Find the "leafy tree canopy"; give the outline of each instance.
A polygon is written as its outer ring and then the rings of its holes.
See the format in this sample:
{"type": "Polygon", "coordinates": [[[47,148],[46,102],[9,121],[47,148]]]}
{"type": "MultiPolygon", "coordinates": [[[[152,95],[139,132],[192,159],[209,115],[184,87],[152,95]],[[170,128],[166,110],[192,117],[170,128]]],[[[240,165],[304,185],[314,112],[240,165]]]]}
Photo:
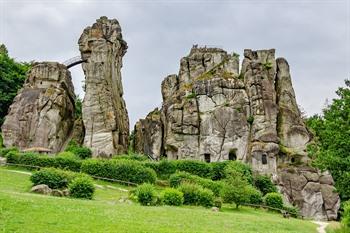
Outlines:
{"type": "Polygon", "coordinates": [[[9,57],[7,49],[5,45],[0,44],[0,125],[2,125],[4,121],[4,117],[7,115],[8,109],[17,93],[18,89],[22,87],[26,76],[26,72],[31,68],[29,63],[16,62],[14,59],[9,57]]]}
{"type": "Polygon", "coordinates": [[[329,170],[335,180],[336,187],[343,201],[350,199],[350,121],[350,80],[345,80],[345,87],[340,87],[336,92],[338,98],[334,99],[331,104],[326,107],[323,111],[323,115],[317,115],[310,117],[307,121],[307,125],[313,132],[315,136],[315,142],[309,146],[309,153],[315,160],[315,164],[318,168],[329,170]]]}

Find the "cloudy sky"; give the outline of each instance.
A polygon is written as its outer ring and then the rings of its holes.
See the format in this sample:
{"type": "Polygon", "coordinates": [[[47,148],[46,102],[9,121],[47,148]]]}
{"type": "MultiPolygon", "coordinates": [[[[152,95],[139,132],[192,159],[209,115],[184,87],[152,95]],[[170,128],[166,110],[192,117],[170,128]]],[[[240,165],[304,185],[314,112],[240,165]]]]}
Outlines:
{"type": "MultiPolygon", "coordinates": [[[[36,0],[0,0],[0,43],[4,43],[8,48],[10,55],[20,61],[64,61],[79,54],[77,40],[85,27],[94,23],[96,19],[103,15],[118,19],[121,25],[124,39],[128,42],[129,49],[123,60],[124,65],[122,70],[125,98],[132,128],[137,119],[145,116],[152,109],[161,104],[160,83],[166,75],[178,72],[180,58],[188,54],[193,44],[217,46],[230,52],[234,51],[242,55],[245,48],[257,49],[276,48],[277,57],[285,57],[289,62],[298,102],[309,115],[320,112],[327,98],[330,100],[335,97],[334,91],[343,84],[343,80],[350,77],[350,0],[287,0],[254,0],[250,1],[236,0],[201,0],[136,1],[96,0],[63,0],[59,1],[49,0],[44,1],[36,0]]],[[[71,69],[76,91],[82,96],[82,81],[84,77],[80,65],[71,69]]]]}

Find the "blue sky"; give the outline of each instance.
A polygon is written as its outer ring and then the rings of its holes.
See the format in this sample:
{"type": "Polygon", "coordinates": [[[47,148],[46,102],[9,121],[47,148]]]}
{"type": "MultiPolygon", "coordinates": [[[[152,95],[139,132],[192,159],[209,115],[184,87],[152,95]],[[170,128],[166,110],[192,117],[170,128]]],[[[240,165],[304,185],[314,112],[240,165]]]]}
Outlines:
{"type": "MultiPolygon", "coordinates": [[[[250,1],[234,0],[206,0],[143,1],[77,0],[50,1],[32,0],[0,0],[0,43],[6,44],[11,55],[19,61],[64,61],[79,54],[77,41],[84,28],[94,23],[96,19],[103,15],[118,19],[122,28],[123,36],[129,47],[123,61],[122,75],[126,102],[132,128],[136,120],[143,117],[155,107],[161,104],[160,84],[166,75],[178,72],[180,58],[187,55],[193,44],[218,46],[230,52],[234,51],[242,56],[244,48],[259,49],[275,48],[277,57],[284,57],[289,61],[294,86],[298,102],[309,115],[320,112],[327,98],[330,100],[335,97],[334,91],[342,85],[345,78],[350,78],[350,0],[296,0],[292,1],[270,0],[254,0],[250,1]]],[[[76,66],[71,70],[77,94],[83,95],[81,87],[84,76],[80,66],[76,66]]]]}

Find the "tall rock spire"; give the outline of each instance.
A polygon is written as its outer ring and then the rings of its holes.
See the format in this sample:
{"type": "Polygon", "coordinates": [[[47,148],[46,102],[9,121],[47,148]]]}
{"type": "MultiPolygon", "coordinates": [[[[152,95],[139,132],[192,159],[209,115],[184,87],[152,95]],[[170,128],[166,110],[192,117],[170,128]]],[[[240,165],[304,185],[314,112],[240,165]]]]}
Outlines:
{"type": "Polygon", "coordinates": [[[128,146],[129,124],[128,114],[123,96],[122,78],[121,78],[122,56],[126,53],[127,45],[122,37],[120,25],[116,19],[109,19],[106,17],[101,17],[90,27],[85,28],[78,42],[82,58],[86,61],[82,65],[85,75],[85,95],[82,108],[85,131],[84,145],[91,148],[95,156],[109,157],[115,154],[125,152],[128,146]]]}

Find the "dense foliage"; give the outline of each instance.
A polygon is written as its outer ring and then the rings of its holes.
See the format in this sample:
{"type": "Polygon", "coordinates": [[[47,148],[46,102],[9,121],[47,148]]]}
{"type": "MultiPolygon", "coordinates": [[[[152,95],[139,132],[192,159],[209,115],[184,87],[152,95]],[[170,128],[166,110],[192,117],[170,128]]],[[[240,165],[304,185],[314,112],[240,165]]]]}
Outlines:
{"type": "Polygon", "coordinates": [[[69,192],[71,197],[78,198],[88,199],[92,199],[95,191],[95,188],[91,177],[82,174],[78,176],[71,181],[68,186],[69,192]]]}
{"type": "Polygon", "coordinates": [[[25,80],[26,74],[30,67],[30,63],[23,63],[17,62],[13,59],[9,57],[6,47],[4,45],[0,45],[1,49],[0,50],[0,126],[4,123],[4,118],[7,114],[9,106],[12,104],[13,100],[16,95],[18,90],[22,87],[25,80]]]}
{"type": "Polygon", "coordinates": [[[184,204],[189,205],[198,205],[202,206],[207,207],[213,206],[214,202],[214,195],[212,191],[201,186],[193,183],[189,183],[185,182],[180,185],[178,189],[183,193],[184,199],[184,204]]]}
{"type": "Polygon", "coordinates": [[[180,191],[176,189],[171,188],[166,188],[162,193],[161,195],[161,199],[163,204],[168,205],[179,206],[183,204],[184,200],[183,193],[180,191]]]}
{"type": "Polygon", "coordinates": [[[100,177],[113,179],[140,184],[145,183],[155,183],[156,179],[156,173],[152,169],[142,166],[141,162],[130,160],[106,160],[91,159],[85,160],[82,164],[81,171],[90,175],[100,177]]]}
{"type": "Polygon", "coordinates": [[[155,188],[152,184],[146,183],[139,185],[136,190],[136,194],[138,201],[141,205],[149,206],[150,205],[155,205],[157,202],[157,194],[155,188]]]}
{"type": "Polygon", "coordinates": [[[68,183],[75,177],[75,174],[71,172],[59,170],[60,169],[49,168],[45,168],[41,170],[33,173],[30,178],[31,182],[35,185],[44,184],[49,186],[50,188],[55,189],[59,189],[68,187],[68,183]]]}
{"type": "Polygon", "coordinates": [[[263,195],[266,195],[268,193],[277,192],[277,188],[276,187],[272,182],[270,178],[271,177],[269,177],[265,175],[258,175],[254,176],[254,185],[257,189],[261,191],[263,195]]]}
{"type": "Polygon", "coordinates": [[[335,181],[335,185],[343,201],[350,199],[350,138],[350,80],[345,81],[346,87],[340,87],[336,92],[338,98],[333,100],[333,102],[323,110],[323,115],[321,116],[316,115],[308,119],[307,122],[308,127],[311,128],[315,136],[314,144],[309,146],[309,153],[315,160],[315,165],[322,169],[329,170],[331,173],[335,181]]]}
{"type": "Polygon", "coordinates": [[[66,149],[64,150],[67,152],[71,152],[73,153],[80,158],[83,159],[91,158],[92,156],[92,152],[90,148],[78,145],[74,140],[70,141],[66,149]]]}
{"type": "Polygon", "coordinates": [[[265,205],[270,207],[278,209],[282,209],[284,208],[282,195],[278,193],[269,193],[264,196],[264,201],[265,205]]]}

